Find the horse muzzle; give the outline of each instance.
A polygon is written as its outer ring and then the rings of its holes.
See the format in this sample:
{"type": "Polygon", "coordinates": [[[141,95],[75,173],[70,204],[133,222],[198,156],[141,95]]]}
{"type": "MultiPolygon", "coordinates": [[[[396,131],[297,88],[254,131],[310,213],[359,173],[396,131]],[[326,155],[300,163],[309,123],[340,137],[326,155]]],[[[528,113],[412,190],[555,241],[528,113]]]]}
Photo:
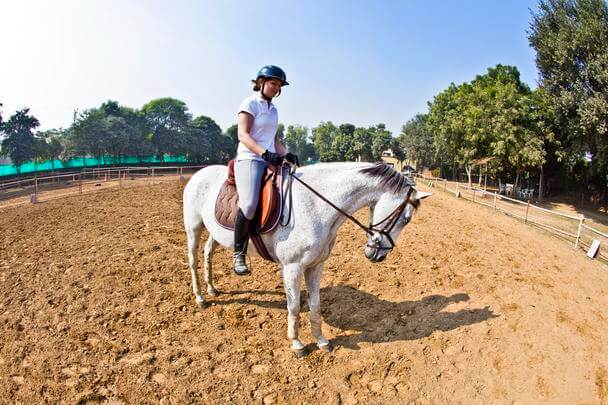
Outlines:
{"type": "Polygon", "coordinates": [[[367,258],[372,262],[379,262],[383,261],[386,257],[388,253],[388,251],[387,250],[366,246],[364,250],[366,258],[367,258]]]}

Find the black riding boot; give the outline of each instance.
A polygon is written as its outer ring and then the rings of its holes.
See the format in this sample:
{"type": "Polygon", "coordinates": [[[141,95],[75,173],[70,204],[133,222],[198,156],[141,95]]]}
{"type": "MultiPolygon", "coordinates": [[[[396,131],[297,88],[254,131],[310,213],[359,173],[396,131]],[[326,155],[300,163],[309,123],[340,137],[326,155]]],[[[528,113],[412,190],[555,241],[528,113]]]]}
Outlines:
{"type": "Polygon", "coordinates": [[[246,255],[251,223],[252,221],[246,218],[240,208],[239,208],[235,224],[234,239],[233,269],[233,272],[238,275],[247,275],[251,273],[247,266],[246,261],[246,255]]]}

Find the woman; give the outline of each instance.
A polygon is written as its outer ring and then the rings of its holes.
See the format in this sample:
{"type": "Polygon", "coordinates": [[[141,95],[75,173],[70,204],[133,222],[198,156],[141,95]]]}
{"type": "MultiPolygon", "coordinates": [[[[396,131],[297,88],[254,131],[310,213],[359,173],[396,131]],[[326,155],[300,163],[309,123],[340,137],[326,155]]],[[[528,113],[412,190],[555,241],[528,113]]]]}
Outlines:
{"type": "Polygon", "coordinates": [[[288,152],[286,148],[279,140],[277,135],[278,115],[276,108],[272,102],[273,98],[280,95],[282,86],[288,85],[285,72],[280,68],[271,64],[260,69],[255,80],[252,80],[256,94],[246,98],[240,105],[238,115],[238,136],[239,142],[234,166],[236,186],[239,197],[239,209],[235,223],[234,242],[233,271],[238,275],[245,275],[250,273],[246,263],[247,244],[251,226],[258,203],[262,178],[267,164],[278,166],[282,164],[284,159],[295,164],[298,157],[288,152]]]}

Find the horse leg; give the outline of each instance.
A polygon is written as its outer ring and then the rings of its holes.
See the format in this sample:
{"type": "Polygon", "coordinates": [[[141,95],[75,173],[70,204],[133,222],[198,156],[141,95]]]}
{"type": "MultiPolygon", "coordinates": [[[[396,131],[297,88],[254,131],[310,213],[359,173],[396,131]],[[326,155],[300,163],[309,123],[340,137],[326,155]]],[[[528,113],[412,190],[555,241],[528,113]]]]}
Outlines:
{"type": "Polygon", "coordinates": [[[214,251],[218,244],[210,235],[205,245],[204,250],[204,274],[205,280],[207,284],[207,294],[214,297],[219,295],[219,292],[215,288],[213,284],[212,269],[212,259],[214,251]]]}
{"type": "Polygon", "coordinates": [[[202,229],[202,222],[186,228],[188,244],[188,254],[190,271],[191,271],[193,291],[198,306],[202,308],[204,307],[204,298],[201,294],[197,271],[198,261],[198,251],[199,241],[202,229]]]}
{"type": "Polygon", "coordinates": [[[291,348],[298,358],[306,355],[305,348],[298,338],[300,303],[300,285],[302,273],[302,266],[298,263],[283,266],[283,272],[284,286],[287,300],[288,318],[288,337],[292,342],[291,348]]]}
{"type": "Polygon", "coordinates": [[[304,273],[308,295],[308,299],[309,313],[311,325],[311,333],[317,340],[317,345],[319,349],[328,352],[332,352],[332,344],[323,336],[321,327],[322,323],[322,317],[320,311],[320,284],[323,267],[323,264],[306,269],[305,274],[304,273]]]}

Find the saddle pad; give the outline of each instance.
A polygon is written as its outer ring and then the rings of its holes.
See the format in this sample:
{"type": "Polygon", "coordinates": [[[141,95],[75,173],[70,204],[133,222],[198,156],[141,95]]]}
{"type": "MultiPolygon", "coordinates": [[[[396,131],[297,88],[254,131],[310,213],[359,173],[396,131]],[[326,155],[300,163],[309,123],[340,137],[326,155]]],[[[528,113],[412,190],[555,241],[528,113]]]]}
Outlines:
{"type": "MultiPolygon", "coordinates": [[[[274,230],[280,221],[282,213],[281,200],[282,202],[282,189],[279,185],[282,179],[277,176],[273,176],[272,171],[267,171],[264,177],[258,205],[254,219],[254,228],[260,233],[266,233],[274,230]]],[[[234,230],[236,219],[238,212],[238,194],[233,179],[229,178],[222,184],[215,203],[215,216],[218,223],[223,227],[230,230],[234,230]]]]}
{"type": "Polygon", "coordinates": [[[232,230],[234,230],[238,209],[238,195],[235,184],[229,180],[224,182],[220,189],[215,205],[215,214],[217,222],[223,227],[232,230]]]}

